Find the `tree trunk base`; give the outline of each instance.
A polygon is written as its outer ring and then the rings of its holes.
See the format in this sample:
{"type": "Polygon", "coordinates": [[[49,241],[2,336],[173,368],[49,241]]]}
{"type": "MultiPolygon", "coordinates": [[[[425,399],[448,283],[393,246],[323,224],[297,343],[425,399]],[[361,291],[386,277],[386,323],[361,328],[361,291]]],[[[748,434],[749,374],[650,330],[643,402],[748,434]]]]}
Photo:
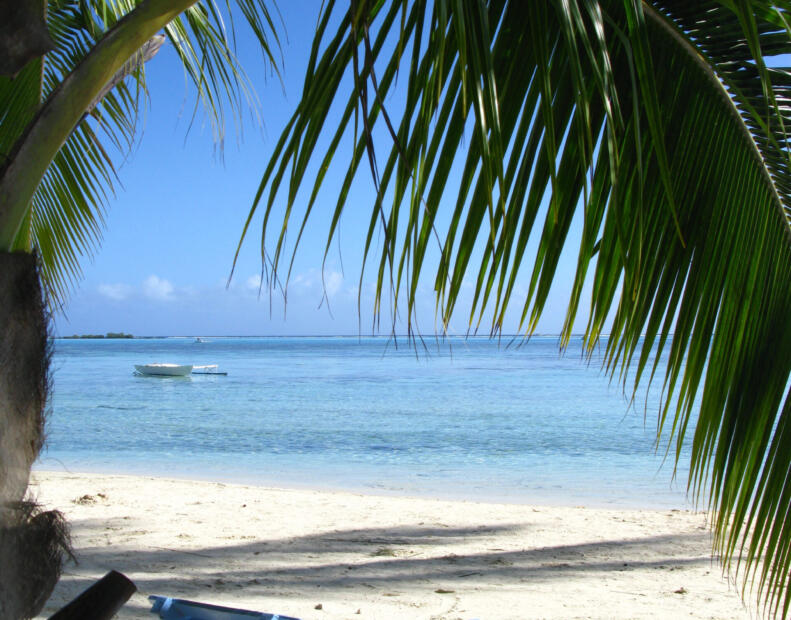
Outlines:
{"type": "Polygon", "coordinates": [[[29,254],[0,252],[0,618],[23,618],[35,616],[44,605],[59,577],[64,552],[70,554],[68,531],[62,515],[56,511],[41,512],[33,502],[25,501],[31,467],[43,445],[49,377],[50,348],[48,338],[48,317],[37,270],[35,256],[29,254]]]}

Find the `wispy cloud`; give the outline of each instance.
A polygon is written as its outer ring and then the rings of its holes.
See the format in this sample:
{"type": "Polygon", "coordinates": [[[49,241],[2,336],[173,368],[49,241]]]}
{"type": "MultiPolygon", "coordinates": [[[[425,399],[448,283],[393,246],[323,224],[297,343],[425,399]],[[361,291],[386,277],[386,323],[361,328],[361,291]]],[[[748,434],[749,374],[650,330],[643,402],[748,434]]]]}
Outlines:
{"type": "Polygon", "coordinates": [[[316,295],[321,296],[326,292],[327,297],[331,298],[337,294],[342,288],[344,284],[344,277],[339,271],[326,271],[322,272],[316,269],[311,269],[306,272],[300,273],[293,277],[289,285],[289,289],[305,295],[316,295]]]}
{"type": "Polygon", "coordinates": [[[343,284],[344,279],[341,273],[336,271],[333,271],[328,274],[325,274],[324,284],[328,297],[333,297],[340,289],[343,284]]]}
{"type": "Polygon", "coordinates": [[[123,301],[129,297],[133,290],[129,285],[118,283],[120,284],[101,284],[97,287],[98,293],[109,299],[116,301],[123,301]]]}
{"type": "Polygon", "coordinates": [[[262,278],[260,274],[255,274],[248,277],[245,283],[245,286],[248,290],[258,292],[261,288],[262,278]]]}
{"type": "Polygon", "coordinates": [[[318,273],[315,269],[311,269],[307,272],[298,274],[291,279],[289,283],[289,288],[293,288],[299,290],[305,290],[312,289],[316,282],[316,277],[318,273]]]}
{"type": "Polygon", "coordinates": [[[155,275],[150,275],[143,283],[142,287],[144,295],[152,299],[168,301],[173,299],[174,287],[168,280],[160,278],[155,275]]]}

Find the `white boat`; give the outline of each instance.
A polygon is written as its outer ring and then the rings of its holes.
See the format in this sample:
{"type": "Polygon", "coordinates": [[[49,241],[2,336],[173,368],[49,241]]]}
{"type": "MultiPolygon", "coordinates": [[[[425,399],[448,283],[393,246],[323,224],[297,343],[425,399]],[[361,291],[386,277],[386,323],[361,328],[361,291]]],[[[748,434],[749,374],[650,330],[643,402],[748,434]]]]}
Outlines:
{"type": "Polygon", "coordinates": [[[144,375],[165,376],[188,376],[193,370],[193,365],[182,365],[166,363],[155,363],[153,364],[135,365],[135,368],[138,374],[144,375]]]}

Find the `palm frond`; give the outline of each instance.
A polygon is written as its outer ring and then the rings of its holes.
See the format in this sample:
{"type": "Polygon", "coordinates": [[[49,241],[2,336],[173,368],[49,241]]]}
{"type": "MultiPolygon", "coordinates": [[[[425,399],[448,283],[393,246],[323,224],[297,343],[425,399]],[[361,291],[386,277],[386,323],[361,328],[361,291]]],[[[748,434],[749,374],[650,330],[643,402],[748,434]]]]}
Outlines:
{"type": "Polygon", "coordinates": [[[579,310],[588,310],[585,342],[592,350],[614,315],[606,345],[606,369],[633,387],[661,379],[664,390],[657,427],[679,446],[691,434],[693,450],[690,491],[702,503],[716,509],[715,548],[734,571],[745,561],[745,585],[757,583],[757,596],[773,611],[788,612],[791,559],[791,397],[786,393],[791,365],[791,258],[789,144],[791,73],[763,59],[791,53],[788,2],[587,1],[509,2],[505,0],[369,3],[353,2],[333,33],[328,30],[330,2],[318,29],[301,99],[267,166],[242,236],[248,231],[259,204],[263,211],[262,250],[272,263],[271,284],[284,267],[285,233],[293,218],[304,228],[332,159],[345,158],[337,149],[353,113],[363,120],[328,230],[328,249],[363,157],[368,159],[377,190],[364,247],[364,266],[373,261],[377,272],[376,317],[389,294],[393,317],[402,303],[412,330],[420,278],[433,278],[439,322],[445,327],[456,309],[466,275],[476,282],[468,322],[473,331],[487,319],[492,333],[501,331],[507,307],[519,307],[526,335],[534,330],[558,274],[560,254],[571,242],[571,223],[576,216],[584,223],[561,345],[566,345],[579,310]],[[383,121],[394,142],[382,166],[372,138],[383,121]],[[287,201],[283,222],[271,223],[277,196],[282,190],[287,201]],[[308,200],[297,204],[298,188],[308,182],[314,185],[308,200]],[[406,89],[396,89],[394,78],[401,68],[409,75],[406,89]],[[583,283],[593,280],[588,308],[581,306],[583,283]],[[519,300],[516,283],[527,276],[529,292],[519,300]],[[307,175],[313,158],[320,162],[318,178],[307,175]],[[382,102],[403,111],[393,122],[382,102]],[[329,111],[335,102],[344,110],[337,121],[329,111]],[[333,136],[328,146],[319,148],[321,132],[333,136]],[[527,255],[530,238],[537,239],[536,255],[527,255]],[[660,356],[668,362],[663,376],[657,377],[660,356]],[[381,249],[374,250],[375,231],[381,231],[381,249]]]}
{"type": "MultiPolygon", "coordinates": [[[[81,274],[81,259],[92,254],[100,242],[104,219],[104,209],[113,193],[116,177],[114,162],[125,156],[137,137],[137,120],[147,93],[144,64],[156,51],[165,36],[159,34],[143,46],[100,90],[45,172],[31,201],[31,208],[17,234],[13,245],[15,249],[37,249],[41,262],[42,279],[54,304],[62,303],[81,274]]],[[[105,34],[141,3],[137,0],[51,0],[48,7],[47,21],[54,48],[43,58],[31,62],[13,79],[0,77],[0,158],[12,158],[14,145],[35,117],[41,105],[88,55],[105,34]]],[[[198,95],[215,129],[215,137],[220,141],[224,131],[224,110],[229,104],[235,119],[239,120],[243,107],[249,104],[254,111],[258,109],[252,89],[233,51],[233,30],[226,27],[224,14],[212,0],[205,0],[194,5],[168,25],[165,30],[196,87],[198,95]]],[[[237,0],[238,7],[262,48],[265,58],[275,66],[270,40],[279,45],[273,22],[265,5],[259,0],[237,0]]]]}

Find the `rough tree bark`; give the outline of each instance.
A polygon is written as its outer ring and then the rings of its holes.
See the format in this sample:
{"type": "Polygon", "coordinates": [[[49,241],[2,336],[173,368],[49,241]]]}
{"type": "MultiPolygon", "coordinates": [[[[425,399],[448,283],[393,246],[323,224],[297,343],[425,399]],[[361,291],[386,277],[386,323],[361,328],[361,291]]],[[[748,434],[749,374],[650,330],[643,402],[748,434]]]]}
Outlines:
{"type": "Polygon", "coordinates": [[[38,2],[11,0],[0,0],[0,75],[13,76],[28,62],[32,59],[42,55],[54,47],[53,42],[49,35],[45,18],[46,2],[42,1],[38,2]]]}
{"type": "Polygon", "coordinates": [[[0,252],[0,619],[26,618],[37,614],[45,603],[58,579],[64,553],[69,553],[68,532],[62,517],[57,511],[42,512],[26,496],[31,466],[43,445],[46,408],[49,383],[48,373],[49,359],[48,318],[38,275],[35,256],[30,254],[0,252]]]}

